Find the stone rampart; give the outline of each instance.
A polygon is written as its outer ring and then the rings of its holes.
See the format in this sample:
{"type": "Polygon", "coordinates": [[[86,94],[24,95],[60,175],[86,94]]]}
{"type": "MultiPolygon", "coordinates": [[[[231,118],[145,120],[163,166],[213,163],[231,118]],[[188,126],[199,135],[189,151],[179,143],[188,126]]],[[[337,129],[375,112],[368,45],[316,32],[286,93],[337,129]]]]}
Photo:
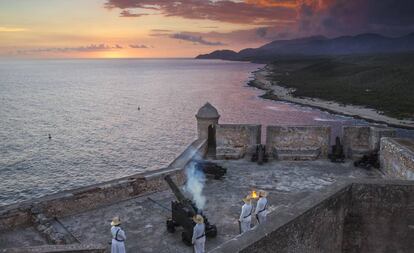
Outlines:
{"type": "Polygon", "coordinates": [[[319,158],[326,158],[329,150],[331,128],[328,126],[267,126],[266,151],[272,157],[283,160],[313,160],[319,158]]]}
{"type": "Polygon", "coordinates": [[[380,154],[380,158],[381,170],[391,177],[396,178],[414,180],[414,140],[404,139],[382,138],[381,141],[380,154]]]}
{"type": "Polygon", "coordinates": [[[270,213],[266,224],[258,226],[251,230],[228,241],[214,249],[209,253],[265,253],[278,252],[282,253],[299,252],[310,252],[327,253],[336,252],[351,253],[398,252],[410,252],[414,247],[414,236],[412,232],[414,221],[414,210],[412,206],[414,202],[414,182],[406,181],[368,180],[358,180],[354,182],[340,182],[327,188],[323,193],[315,193],[294,206],[290,207],[289,212],[283,212],[283,207],[274,213],[270,213]]]}
{"type": "Polygon", "coordinates": [[[190,145],[179,157],[172,162],[168,168],[146,172],[102,183],[76,189],[61,192],[47,196],[32,200],[14,204],[0,208],[0,231],[9,230],[21,226],[27,226],[32,225],[33,216],[32,212],[33,208],[37,209],[47,217],[62,217],[114,203],[148,193],[169,189],[164,180],[164,176],[168,174],[172,175],[175,181],[181,184],[185,181],[185,176],[182,168],[199,152],[205,152],[205,140],[197,140],[190,145]]]}
{"type": "Polygon", "coordinates": [[[357,159],[361,158],[364,155],[374,151],[379,151],[380,147],[380,141],[382,137],[394,137],[396,133],[394,129],[383,127],[361,126],[343,126],[343,143],[345,156],[348,158],[357,159]]]}
{"type": "Polygon", "coordinates": [[[227,124],[220,124],[216,126],[216,153],[217,159],[237,159],[243,157],[246,153],[251,154],[255,149],[256,145],[261,143],[261,125],[227,124]]]}
{"type": "Polygon", "coordinates": [[[0,249],[0,253],[76,253],[106,253],[106,245],[80,244],[72,244],[70,245],[50,245],[38,246],[18,248],[0,249]]]}

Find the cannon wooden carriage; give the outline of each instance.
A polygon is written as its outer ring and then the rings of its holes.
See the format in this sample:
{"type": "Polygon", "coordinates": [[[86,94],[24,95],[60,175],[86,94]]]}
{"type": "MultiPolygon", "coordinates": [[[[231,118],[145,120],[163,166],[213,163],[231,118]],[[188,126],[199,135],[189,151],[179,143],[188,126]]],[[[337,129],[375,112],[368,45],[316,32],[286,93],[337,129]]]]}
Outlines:
{"type": "Polygon", "coordinates": [[[201,209],[200,211],[190,199],[184,197],[184,196],[177,186],[173,181],[169,175],[164,178],[173,192],[177,200],[171,202],[171,209],[172,215],[171,219],[168,219],[166,223],[168,232],[174,233],[177,226],[181,226],[184,230],[182,233],[182,240],[186,245],[191,246],[192,244],[192,239],[193,229],[195,225],[193,218],[197,213],[203,216],[205,225],[205,233],[206,237],[215,237],[217,234],[217,229],[215,225],[210,224],[207,218],[203,213],[201,209]]]}

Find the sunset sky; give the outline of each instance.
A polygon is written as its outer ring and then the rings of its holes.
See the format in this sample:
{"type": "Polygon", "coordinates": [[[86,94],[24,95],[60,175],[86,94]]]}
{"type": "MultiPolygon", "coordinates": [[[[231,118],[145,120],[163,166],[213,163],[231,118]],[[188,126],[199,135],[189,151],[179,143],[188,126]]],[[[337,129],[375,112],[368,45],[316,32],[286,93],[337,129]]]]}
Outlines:
{"type": "Polygon", "coordinates": [[[410,0],[240,0],[183,0],[179,1],[165,0],[0,0],[0,57],[37,58],[71,57],[75,58],[162,57],[193,57],[201,53],[206,53],[219,49],[239,50],[248,47],[256,47],[277,39],[287,39],[315,35],[331,37],[369,32],[373,32],[391,36],[400,36],[414,31],[414,1],[410,0]]]}

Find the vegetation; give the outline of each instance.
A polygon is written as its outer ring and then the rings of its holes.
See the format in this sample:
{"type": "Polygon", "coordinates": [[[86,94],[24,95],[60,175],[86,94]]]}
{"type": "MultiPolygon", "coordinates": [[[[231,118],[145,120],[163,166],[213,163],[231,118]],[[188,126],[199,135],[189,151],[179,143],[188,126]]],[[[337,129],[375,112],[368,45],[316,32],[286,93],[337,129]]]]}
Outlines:
{"type": "Polygon", "coordinates": [[[339,102],[338,103],[366,106],[383,112],[387,115],[395,118],[404,119],[414,119],[414,53],[386,54],[348,56],[298,57],[281,58],[268,65],[270,72],[269,77],[278,85],[296,89],[293,95],[300,97],[310,97],[339,102]]]}

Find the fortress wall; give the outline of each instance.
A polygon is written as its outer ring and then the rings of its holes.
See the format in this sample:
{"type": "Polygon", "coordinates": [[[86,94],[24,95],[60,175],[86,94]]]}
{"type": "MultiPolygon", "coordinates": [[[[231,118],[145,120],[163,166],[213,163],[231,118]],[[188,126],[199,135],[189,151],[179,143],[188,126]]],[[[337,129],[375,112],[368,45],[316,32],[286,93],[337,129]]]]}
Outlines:
{"type": "Polygon", "coordinates": [[[381,138],[386,137],[395,137],[396,133],[395,129],[383,127],[357,126],[343,126],[343,134],[342,143],[344,147],[344,153],[347,158],[357,159],[361,157],[365,154],[374,151],[378,151],[380,148],[380,144],[381,138]]]}
{"type": "Polygon", "coordinates": [[[381,170],[387,174],[388,176],[396,178],[414,180],[414,140],[404,139],[382,138],[381,141],[380,154],[380,158],[381,170]]]}
{"type": "Polygon", "coordinates": [[[411,252],[414,247],[414,184],[409,182],[391,182],[356,184],[352,185],[352,206],[345,220],[343,236],[344,239],[342,253],[405,252],[411,252]]]}
{"type": "Polygon", "coordinates": [[[110,181],[93,185],[72,190],[65,191],[32,200],[14,204],[0,208],[0,231],[9,230],[21,226],[29,226],[32,222],[31,208],[35,207],[41,210],[48,217],[61,217],[92,209],[149,193],[168,189],[168,186],[164,179],[165,174],[170,174],[178,184],[182,184],[185,180],[185,174],[182,168],[195,156],[197,152],[205,152],[205,140],[197,140],[190,145],[177,159],[172,162],[168,168],[146,172],[110,181]]]}
{"type": "Polygon", "coordinates": [[[396,130],[391,128],[383,127],[371,127],[370,142],[370,149],[374,151],[379,151],[380,149],[380,143],[382,138],[385,137],[390,137],[394,138],[396,135],[396,130]]]}
{"type": "Polygon", "coordinates": [[[219,124],[216,128],[216,140],[217,152],[220,153],[220,149],[224,149],[237,150],[243,153],[252,153],[255,149],[256,145],[261,143],[261,125],[234,124],[219,124]]]}
{"type": "Polygon", "coordinates": [[[350,184],[344,182],[330,186],[322,193],[315,193],[291,207],[289,212],[283,211],[283,207],[277,211],[269,214],[265,225],[261,225],[256,227],[252,230],[237,237],[221,245],[209,253],[233,253],[237,252],[250,253],[269,253],[276,252],[280,253],[301,252],[317,252],[324,253],[341,252],[343,236],[343,222],[347,212],[351,199],[350,184]]]}
{"type": "Polygon", "coordinates": [[[341,252],[345,253],[408,252],[414,248],[414,235],[413,231],[414,217],[414,182],[398,180],[358,180],[353,182],[343,182],[330,186],[324,193],[317,193],[291,207],[289,214],[283,213],[283,206],[278,212],[269,214],[267,223],[228,241],[214,249],[209,253],[234,253],[238,252],[249,253],[265,253],[278,252],[282,253],[297,252],[315,252],[324,253],[341,252]]]}
{"type": "Polygon", "coordinates": [[[355,159],[370,151],[370,138],[371,130],[369,126],[343,126],[343,135],[342,142],[344,149],[345,156],[348,158],[353,158],[355,159]]]}
{"type": "Polygon", "coordinates": [[[107,253],[107,245],[84,244],[72,244],[68,245],[48,245],[16,248],[0,249],[0,253],[76,253],[74,252],[81,253],[107,253]]]}
{"type": "Polygon", "coordinates": [[[266,149],[269,154],[273,154],[283,152],[301,153],[305,154],[308,152],[317,152],[315,159],[320,157],[324,158],[327,157],[330,145],[330,136],[331,128],[328,126],[268,126],[267,128],[266,149]]]}

